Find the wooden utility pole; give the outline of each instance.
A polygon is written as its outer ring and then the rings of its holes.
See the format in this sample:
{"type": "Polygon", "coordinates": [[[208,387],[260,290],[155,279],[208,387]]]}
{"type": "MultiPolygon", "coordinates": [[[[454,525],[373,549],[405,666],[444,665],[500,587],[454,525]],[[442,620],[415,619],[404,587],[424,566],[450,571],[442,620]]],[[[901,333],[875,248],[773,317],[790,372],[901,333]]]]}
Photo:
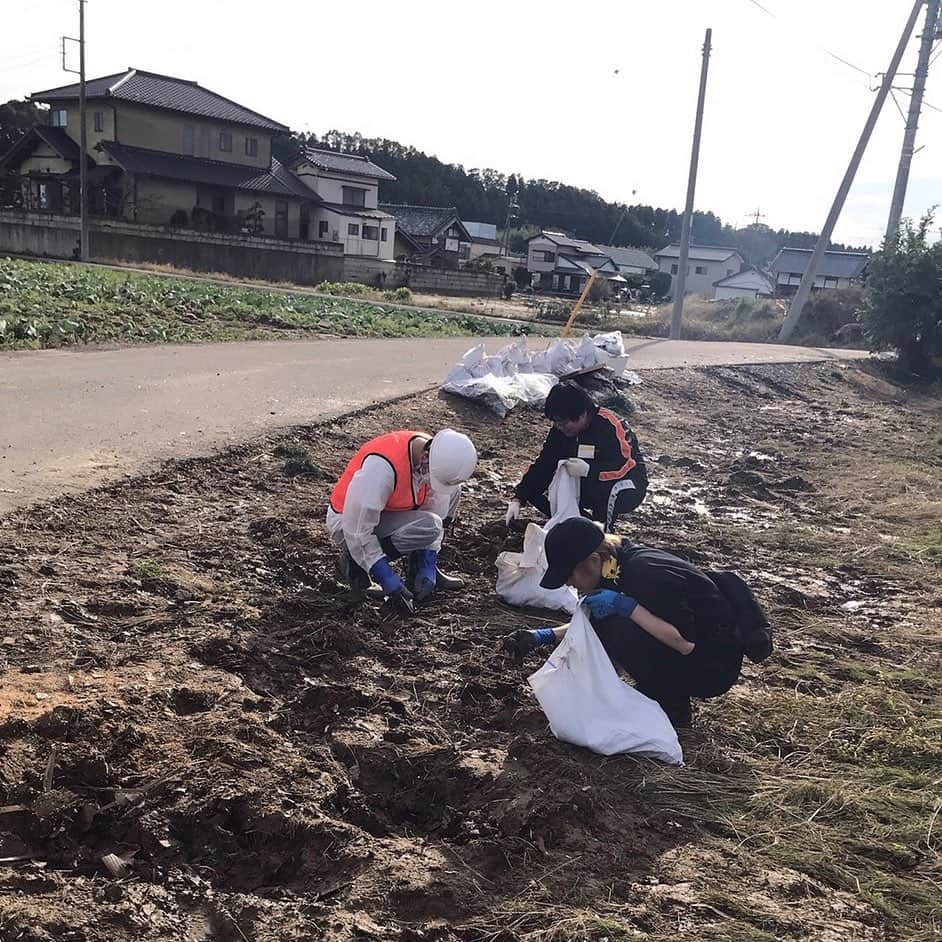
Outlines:
{"type": "Polygon", "coordinates": [[[927,0],[916,0],[911,11],[888,69],[885,75],[843,179],[836,195],[801,282],[789,309],[779,335],[780,341],[787,342],[793,335],[800,321],[802,310],[809,297],[825,251],[830,242],[832,234],[885,101],[890,92],[900,63],[916,23],[921,7],[927,0]]]}
{"type": "Polygon", "coordinates": [[[924,30],[922,35],[900,158],[887,226],[885,241],[887,248],[895,245],[903,210],[911,164],[913,159],[915,141],[926,82],[930,64],[930,59],[939,21],[940,0],[928,0],[924,30]]]}
{"type": "Polygon", "coordinates": [[[700,81],[685,208],[682,226],[681,240],[677,274],[674,284],[674,303],[670,335],[670,339],[680,339],[681,335],[683,305],[689,252],[689,245],[695,194],[708,69],[711,46],[712,30],[707,28],[702,53],[702,61],[700,81]]]}

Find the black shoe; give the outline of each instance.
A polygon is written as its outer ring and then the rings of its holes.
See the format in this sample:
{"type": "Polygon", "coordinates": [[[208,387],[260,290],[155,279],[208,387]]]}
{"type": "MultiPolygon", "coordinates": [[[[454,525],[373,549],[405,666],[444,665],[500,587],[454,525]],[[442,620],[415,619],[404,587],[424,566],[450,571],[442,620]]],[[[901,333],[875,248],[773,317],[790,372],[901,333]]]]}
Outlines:
{"type": "Polygon", "coordinates": [[[372,584],[369,574],[353,560],[348,550],[345,546],[340,552],[336,564],[336,569],[339,581],[349,586],[352,594],[355,598],[360,599],[364,597],[372,584]]]}
{"type": "Polygon", "coordinates": [[[692,725],[692,705],[689,697],[660,703],[675,730],[690,728],[692,725]]]}

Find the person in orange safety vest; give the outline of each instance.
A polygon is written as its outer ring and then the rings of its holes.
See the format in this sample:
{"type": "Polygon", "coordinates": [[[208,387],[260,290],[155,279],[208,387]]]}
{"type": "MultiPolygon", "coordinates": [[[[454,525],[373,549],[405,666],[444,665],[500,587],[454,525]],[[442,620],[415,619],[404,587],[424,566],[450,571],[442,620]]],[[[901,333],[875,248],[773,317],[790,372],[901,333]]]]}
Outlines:
{"type": "Polygon", "coordinates": [[[478,459],[475,448],[469,437],[452,429],[443,429],[433,436],[421,431],[399,430],[383,434],[365,443],[349,462],[332,490],[326,521],[331,537],[341,547],[337,570],[356,597],[362,598],[375,579],[385,595],[412,611],[415,601],[426,601],[437,589],[461,588],[463,580],[445,575],[438,569],[437,560],[444,533],[457,511],[462,484],[472,476],[478,459]],[[390,564],[400,557],[408,557],[407,585],[390,564]]]}

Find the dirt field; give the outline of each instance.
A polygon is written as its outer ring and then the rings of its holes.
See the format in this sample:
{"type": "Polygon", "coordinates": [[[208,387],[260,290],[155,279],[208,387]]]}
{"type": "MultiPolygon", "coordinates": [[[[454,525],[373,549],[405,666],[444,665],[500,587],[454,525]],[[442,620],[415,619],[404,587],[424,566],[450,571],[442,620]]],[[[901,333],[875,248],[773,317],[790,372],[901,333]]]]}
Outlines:
{"type": "Polygon", "coordinates": [[[942,431],[940,401],[860,369],[825,364],[654,372],[629,393],[653,481],[649,500],[622,530],[643,541],[678,549],[699,563],[739,567],[774,616],[778,651],[723,699],[699,704],[695,729],[682,737],[688,765],[674,770],[624,757],[604,759],[554,741],[519,670],[500,655],[499,640],[516,627],[546,622],[499,605],[493,593],[494,557],[505,544],[501,517],[510,486],[545,429],[539,416],[517,413],[504,423],[461,403],[426,395],[296,435],[327,476],[289,476],[271,441],[0,519],[0,941],[39,942],[390,940],[409,942],[549,942],[553,940],[929,940],[940,934],[942,713],[938,682],[942,644],[942,431]],[[470,590],[405,619],[375,605],[351,610],[336,582],[322,517],[330,481],[361,440],[392,426],[466,428],[479,444],[482,460],[444,564],[469,578],[470,590]]]}

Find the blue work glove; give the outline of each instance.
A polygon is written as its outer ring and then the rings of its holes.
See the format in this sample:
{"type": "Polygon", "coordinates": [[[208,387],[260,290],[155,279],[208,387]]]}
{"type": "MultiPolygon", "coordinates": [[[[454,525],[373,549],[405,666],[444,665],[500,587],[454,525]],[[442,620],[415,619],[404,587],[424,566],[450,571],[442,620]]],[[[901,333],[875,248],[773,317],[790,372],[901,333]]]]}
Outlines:
{"type": "Polygon", "coordinates": [[[387,596],[393,596],[403,591],[404,585],[399,575],[394,571],[386,557],[382,557],[370,568],[370,575],[381,587],[387,596]]]}
{"type": "Polygon", "coordinates": [[[438,552],[434,550],[423,550],[416,553],[416,566],[413,590],[417,601],[424,602],[433,594],[437,581],[437,562],[438,552]]]}
{"type": "Polygon", "coordinates": [[[592,618],[601,620],[614,615],[625,617],[630,617],[638,603],[634,598],[610,589],[600,589],[586,596],[583,603],[589,608],[592,618]]]}

